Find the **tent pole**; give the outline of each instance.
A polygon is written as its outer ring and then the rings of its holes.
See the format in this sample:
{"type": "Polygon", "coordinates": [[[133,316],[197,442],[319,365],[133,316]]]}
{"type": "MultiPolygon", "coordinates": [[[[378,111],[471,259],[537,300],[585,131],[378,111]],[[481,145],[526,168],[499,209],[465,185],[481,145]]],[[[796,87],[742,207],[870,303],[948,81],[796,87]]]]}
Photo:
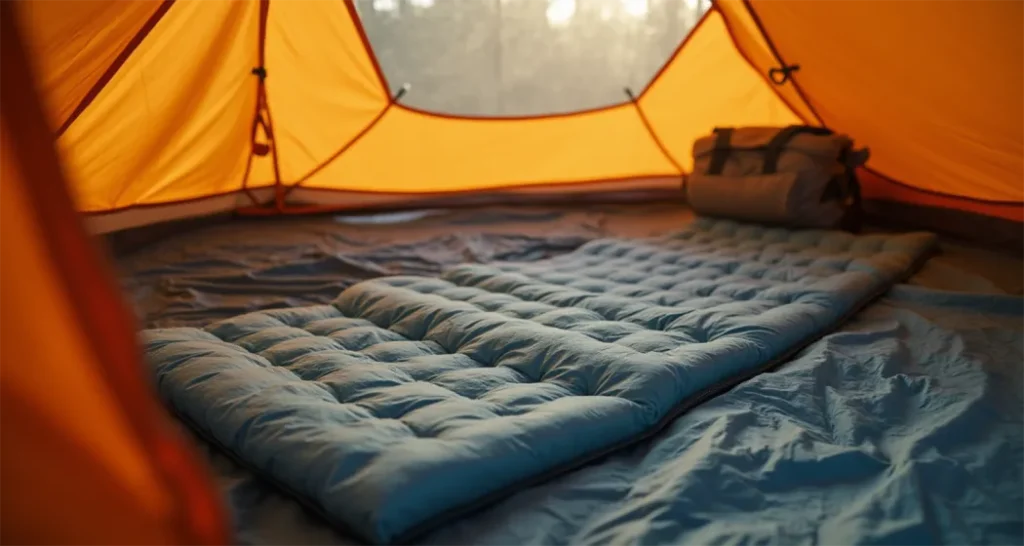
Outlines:
{"type": "Polygon", "coordinates": [[[268,74],[265,65],[265,42],[270,0],[259,0],[260,4],[258,41],[257,46],[258,59],[257,66],[252,69],[252,74],[257,78],[256,95],[256,103],[252,127],[250,135],[250,152],[244,175],[241,190],[249,199],[253,207],[258,208],[262,206],[256,196],[248,187],[248,183],[254,155],[262,157],[271,154],[274,176],[274,196],[273,209],[279,213],[283,212],[286,192],[281,179],[278,153],[265,82],[268,74]],[[257,139],[261,125],[267,140],[266,144],[258,143],[257,139]]]}
{"type": "Polygon", "coordinates": [[[279,212],[283,212],[286,192],[281,180],[278,153],[278,148],[274,132],[273,122],[270,109],[266,84],[267,73],[265,65],[265,57],[267,25],[270,5],[270,0],[260,0],[259,27],[258,59],[259,65],[258,70],[253,72],[258,76],[258,84],[257,101],[261,108],[265,119],[260,116],[268,140],[274,173],[274,208],[279,212]]]}

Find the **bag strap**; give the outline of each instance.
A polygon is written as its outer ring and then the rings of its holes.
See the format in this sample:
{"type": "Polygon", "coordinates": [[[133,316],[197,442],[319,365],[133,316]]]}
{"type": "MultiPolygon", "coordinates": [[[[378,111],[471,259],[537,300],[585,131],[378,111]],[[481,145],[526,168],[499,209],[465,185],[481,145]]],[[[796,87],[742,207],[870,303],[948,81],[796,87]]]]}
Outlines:
{"type": "Polygon", "coordinates": [[[721,175],[730,151],[730,143],[734,128],[716,128],[712,131],[716,136],[716,138],[710,161],[709,166],[706,172],[707,175],[721,175]]]}
{"type": "Polygon", "coordinates": [[[799,134],[812,134],[818,136],[830,136],[834,134],[831,130],[821,127],[798,125],[793,125],[780,130],[767,144],[764,157],[762,174],[776,174],[779,160],[786,146],[793,138],[799,134]]]}

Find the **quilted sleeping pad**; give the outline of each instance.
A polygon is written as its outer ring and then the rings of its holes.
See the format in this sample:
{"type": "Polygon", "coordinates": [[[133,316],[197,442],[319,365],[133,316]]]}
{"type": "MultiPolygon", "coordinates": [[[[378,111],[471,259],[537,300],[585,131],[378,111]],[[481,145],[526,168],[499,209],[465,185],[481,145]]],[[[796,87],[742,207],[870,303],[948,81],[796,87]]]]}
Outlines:
{"type": "Polygon", "coordinates": [[[935,243],[929,234],[855,236],[839,232],[791,231],[700,219],[679,232],[650,240],[595,240],[568,254],[540,262],[456,266],[437,278],[402,276],[366,281],[344,290],[331,305],[255,312],[203,327],[145,330],[142,335],[161,395],[184,421],[233,456],[361,539],[377,543],[401,542],[529,484],[569,470],[651,434],[689,407],[777,364],[836,326],[912,270],[935,243]]]}

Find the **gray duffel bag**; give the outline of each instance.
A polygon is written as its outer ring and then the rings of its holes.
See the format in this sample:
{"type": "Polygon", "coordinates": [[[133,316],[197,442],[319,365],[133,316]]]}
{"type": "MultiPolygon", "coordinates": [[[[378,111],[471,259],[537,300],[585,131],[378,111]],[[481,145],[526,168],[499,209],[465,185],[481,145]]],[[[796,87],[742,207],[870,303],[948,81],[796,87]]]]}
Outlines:
{"type": "Polygon", "coordinates": [[[852,140],[845,135],[837,135],[828,129],[808,126],[717,128],[712,135],[697,140],[694,145],[694,169],[685,184],[686,199],[691,208],[700,215],[729,218],[737,220],[796,227],[858,230],[860,221],[860,190],[854,169],[867,162],[868,149],[854,150],[852,140]]]}

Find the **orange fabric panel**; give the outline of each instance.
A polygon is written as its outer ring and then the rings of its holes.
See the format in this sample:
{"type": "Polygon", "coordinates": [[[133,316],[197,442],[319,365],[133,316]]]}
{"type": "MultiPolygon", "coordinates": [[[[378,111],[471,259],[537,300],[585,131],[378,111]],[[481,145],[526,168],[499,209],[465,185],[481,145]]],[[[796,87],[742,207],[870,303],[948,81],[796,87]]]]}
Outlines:
{"type": "MultiPolygon", "coordinates": [[[[0,201],[0,233],[17,237],[0,237],[0,298],[4,303],[0,308],[0,343],[4,348],[4,364],[0,368],[0,413],[5,421],[19,419],[41,426],[39,444],[11,435],[11,428],[4,427],[2,482],[4,530],[21,519],[36,520],[24,511],[35,510],[54,513],[52,506],[31,505],[14,496],[31,492],[10,488],[29,476],[50,471],[40,463],[59,459],[61,464],[104,474],[140,511],[151,513],[168,512],[169,502],[126,421],[98,371],[99,363],[93,361],[58,272],[53,264],[26,189],[29,184],[44,183],[25,171],[25,161],[15,156],[14,138],[30,138],[16,127],[11,110],[20,106],[10,86],[28,83],[15,81],[7,61],[15,52],[3,46],[3,70],[12,79],[3,86],[3,111],[0,115],[0,176],[4,181],[4,197],[0,201]],[[58,453],[41,453],[42,444],[74,445],[75,450],[58,453]],[[7,511],[17,509],[18,518],[7,511]]],[[[57,490],[49,490],[54,502],[60,502],[57,490]]]]}
{"type": "Polygon", "coordinates": [[[692,146],[695,140],[708,134],[717,126],[767,125],[771,126],[799,123],[799,119],[778,97],[769,86],[739,54],[732,43],[722,16],[716,11],[711,11],[666,68],[639,101],[644,112],[667,149],[685,171],[693,167],[692,146]]]}
{"type": "Polygon", "coordinates": [[[80,224],[67,193],[43,107],[32,88],[33,78],[13,16],[11,2],[0,3],[0,39],[5,57],[0,65],[3,109],[0,118],[0,294],[0,427],[3,437],[0,447],[0,539],[6,543],[187,543],[224,541],[223,514],[209,485],[153,397],[144,378],[134,341],[134,329],[117,289],[80,224]]]}
{"type": "MultiPolygon", "coordinates": [[[[18,235],[0,239],[0,293],[4,305],[0,306],[0,342],[4,347],[4,365],[0,367],[0,414],[35,421],[52,435],[59,434],[68,439],[38,438],[43,443],[72,444],[77,449],[60,454],[40,454],[40,447],[9,436],[2,450],[11,463],[1,465],[4,497],[19,494],[8,486],[15,476],[49,471],[38,466],[41,460],[58,458],[63,465],[81,467],[84,472],[104,472],[142,513],[168,512],[170,499],[162,491],[141,447],[136,443],[128,424],[98,372],[101,365],[92,359],[65,292],[47,254],[47,248],[32,216],[32,206],[25,194],[23,184],[36,183],[17,171],[10,144],[11,135],[4,126],[0,150],[0,165],[3,169],[4,198],[0,200],[0,233],[18,235]]],[[[26,504],[24,509],[42,510],[52,514],[53,508],[26,504]]],[[[8,505],[24,506],[8,497],[4,503],[4,513],[8,505]]],[[[51,502],[58,502],[59,494],[51,490],[51,502]]]]}
{"type": "Polygon", "coordinates": [[[756,23],[744,5],[744,0],[717,0],[715,5],[722,16],[736,47],[747,60],[774,89],[788,106],[807,124],[817,125],[819,123],[815,114],[791,82],[778,85],[767,79],[770,69],[781,67],[756,23]]]}
{"type": "Polygon", "coordinates": [[[79,208],[85,211],[107,210],[140,204],[184,200],[240,188],[249,152],[249,135],[255,107],[256,85],[251,70],[257,63],[258,2],[221,2],[178,0],[86,110],[59,140],[79,208]]]}
{"type": "Polygon", "coordinates": [[[26,38],[51,127],[60,127],[151,16],[160,8],[160,2],[148,0],[47,0],[19,2],[15,11],[26,38]]]}
{"type": "MultiPolygon", "coordinates": [[[[282,182],[295,182],[329,158],[367,126],[388,104],[389,98],[345,2],[316,0],[270,1],[266,41],[267,95],[273,118],[282,182]]],[[[250,178],[250,186],[273,184],[273,172],[265,165],[260,165],[250,178]]]]}
{"type": "Polygon", "coordinates": [[[1024,222],[1024,206],[1017,204],[1002,204],[970,200],[918,190],[912,187],[896,183],[867,169],[860,169],[858,176],[864,200],[892,201],[937,208],[953,209],[1020,222],[1024,222]]]}
{"type": "Polygon", "coordinates": [[[632,103],[610,109],[566,116],[526,119],[466,119],[432,115],[395,106],[356,144],[305,183],[303,187],[379,192],[445,192],[679,174],[656,146],[632,103]]]}
{"type": "Polygon", "coordinates": [[[0,427],[3,431],[4,444],[0,452],[3,476],[0,498],[0,542],[7,544],[175,544],[178,540],[174,529],[166,524],[166,514],[142,503],[136,491],[110,473],[109,461],[96,458],[64,430],[35,412],[35,407],[21,398],[21,393],[10,389],[8,383],[0,383],[0,427]]]}
{"type": "Polygon", "coordinates": [[[1024,41],[1024,2],[991,0],[927,2],[898,2],[863,0],[855,2],[817,2],[776,0],[751,3],[771,39],[786,62],[802,65],[795,79],[828,127],[849,134],[873,151],[869,165],[880,173],[923,190],[982,200],[1024,201],[1024,41]]]}

